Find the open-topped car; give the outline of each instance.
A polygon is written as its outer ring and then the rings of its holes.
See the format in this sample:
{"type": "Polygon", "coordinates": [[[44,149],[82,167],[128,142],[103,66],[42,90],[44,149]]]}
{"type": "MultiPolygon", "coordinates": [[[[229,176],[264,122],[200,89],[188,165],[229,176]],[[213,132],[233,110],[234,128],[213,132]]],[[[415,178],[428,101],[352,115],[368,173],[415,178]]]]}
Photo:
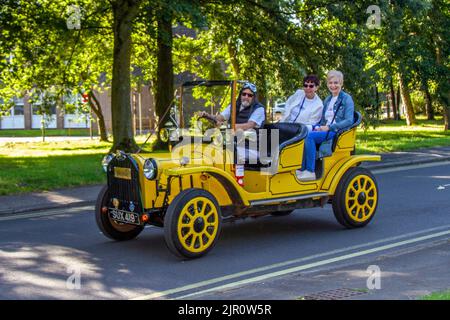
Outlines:
{"type": "Polygon", "coordinates": [[[331,203],[337,222],[348,228],[364,227],[371,221],[377,208],[378,198],[378,188],[375,178],[370,171],[358,166],[364,161],[379,161],[381,157],[372,155],[355,155],[355,139],[357,127],[361,121],[360,113],[355,112],[353,126],[337,134],[333,142],[333,152],[331,156],[318,159],[316,165],[316,181],[299,181],[295,171],[301,168],[304,149],[304,140],[309,132],[304,125],[292,123],[265,123],[261,128],[247,132],[235,132],[236,120],[236,94],[239,81],[194,81],[182,84],[179,104],[172,106],[170,121],[164,135],[170,140],[171,152],[163,154],[148,154],[142,153],[128,154],[121,152],[106,157],[103,164],[107,174],[107,184],[99,194],[96,207],[96,220],[100,229],[106,236],[116,240],[128,240],[136,237],[147,224],[163,227],[167,247],[178,256],[186,258],[195,258],[203,255],[212,249],[220,234],[223,221],[267,215],[287,215],[296,209],[322,207],[331,203]],[[189,113],[183,99],[183,94],[190,90],[207,90],[219,86],[224,87],[225,98],[215,106],[222,109],[225,105],[231,104],[231,117],[229,122],[220,128],[203,131],[197,128],[188,128],[187,123],[194,124],[195,114],[189,113]]]}

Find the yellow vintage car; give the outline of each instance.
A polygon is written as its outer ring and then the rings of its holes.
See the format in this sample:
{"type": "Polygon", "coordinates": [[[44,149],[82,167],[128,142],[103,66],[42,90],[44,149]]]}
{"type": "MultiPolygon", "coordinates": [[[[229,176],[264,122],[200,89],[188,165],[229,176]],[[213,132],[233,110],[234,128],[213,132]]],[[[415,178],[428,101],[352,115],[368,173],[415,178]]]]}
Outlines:
{"type": "Polygon", "coordinates": [[[295,173],[301,166],[307,128],[303,125],[288,123],[266,123],[263,128],[265,135],[257,133],[250,139],[246,133],[235,135],[236,109],[236,94],[239,81],[193,81],[182,84],[179,92],[180,102],[173,106],[171,130],[164,135],[170,138],[172,152],[160,154],[148,154],[142,153],[128,154],[120,151],[106,156],[102,163],[107,175],[107,183],[98,196],[95,211],[97,225],[104,235],[115,240],[130,240],[139,235],[147,224],[164,228],[165,241],[170,251],[181,258],[197,258],[209,252],[218,240],[223,222],[242,218],[269,215],[286,215],[297,209],[319,207],[331,204],[337,221],[347,228],[363,227],[369,223],[376,212],[379,194],[376,180],[369,170],[358,166],[364,161],[380,161],[380,155],[355,155],[355,139],[357,128],[361,121],[361,115],[355,111],[353,127],[337,134],[333,144],[333,152],[331,156],[316,160],[316,181],[299,181],[295,173]],[[227,127],[211,131],[203,137],[195,130],[187,130],[185,123],[188,118],[183,101],[183,93],[190,89],[211,88],[218,86],[226,87],[230,94],[227,103],[231,103],[231,118],[227,127]],[[237,147],[242,144],[247,150],[252,143],[258,145],[271,145],[264,156],[258,154],[255,162],[245,157],[237,162],[237,147]],[[274,136],[278,139],[276,144],[271,143],[274,136]],[[184,134],[179,133],[184,128],[184,134]]]}

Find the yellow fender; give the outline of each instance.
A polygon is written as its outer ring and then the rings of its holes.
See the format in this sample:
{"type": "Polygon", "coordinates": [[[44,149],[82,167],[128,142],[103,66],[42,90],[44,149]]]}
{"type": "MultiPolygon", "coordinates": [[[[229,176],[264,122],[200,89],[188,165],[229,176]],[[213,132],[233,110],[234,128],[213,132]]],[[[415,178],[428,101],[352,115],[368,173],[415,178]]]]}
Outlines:
{"type": "Polygon", "coordinates": [[[211,176],[218,180],[223,186],[228,193],[232,200],[232,201],[240,204],[246,206],[250,205],[247,191],[244,190],[230,174],[223,170],[215,167],[207,166],[196,166],[194,167],[186,167],[182,168],[178,167],[164,170],[164,173],[168,176],[179,176],[197,174],[206,174],[211,176]]]}
{"type": "Polygon", "coordinates": [[[321,187],[321,191],[325,191],[332,195],[334,194],[337,187],[342,178],[346,171],[352,167],[354,167],[360,163],[366,161],[381,161],[381,156],[377,155],[357,155],[355,156],[351,156],[350,158],[346,157],[337,162],[331,169],[328,173],[323,182],[321,187]]]}

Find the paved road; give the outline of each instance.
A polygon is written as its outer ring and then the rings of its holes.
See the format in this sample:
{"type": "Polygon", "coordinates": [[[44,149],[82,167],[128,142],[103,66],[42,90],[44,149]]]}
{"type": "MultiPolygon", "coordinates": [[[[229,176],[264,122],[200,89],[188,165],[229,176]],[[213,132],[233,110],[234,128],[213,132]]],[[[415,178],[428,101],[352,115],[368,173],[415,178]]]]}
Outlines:
{"type": "MultiPolygon", "coordinates": [[[[359,263],[420,245],[450,239],[450,164],[428,165],[407,170],[389,169],[375,173],[382,193],[377,213],[374,219],[366,228],[354,230],[343,229],[335,220],[330,205],[322,209],[299,210],[290,216],[249,219],[224,225],[220,241],[210,254],[198,260],[181,261],[172,256],[165,247],[162,230],[151,226],[135,240],[122,243],[109,241],[97,230],[91,208],[72,208],[64,212],[58,210],[43,212],[44,216],[31,215],[0,217],[0,299],[80,299],[181,298],[214,297],[214,293],[232,288],[236,290],[245,285],[255,285],[256,291],[263,282],[277,287],[277,279],[288,276],[294,277],[304,271],[325,271],[351,264],[359,263]]],[[[258,298],[258,292],[254,291],[246,297],[258,298]]],[[[278,294],[277,299],[292,298],[278,294]]]]}

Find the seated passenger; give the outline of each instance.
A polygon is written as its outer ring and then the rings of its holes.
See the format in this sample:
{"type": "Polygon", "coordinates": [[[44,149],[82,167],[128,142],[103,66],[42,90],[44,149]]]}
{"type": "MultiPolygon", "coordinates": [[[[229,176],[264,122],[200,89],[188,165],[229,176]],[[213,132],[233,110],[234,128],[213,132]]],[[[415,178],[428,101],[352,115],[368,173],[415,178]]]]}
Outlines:
{"type": "MultiPolygon", "coordinates": [[[[256,96],[257,92],[257,87],[253,84],[248,82],[243,85],[240,91],[236,103],[236,121],[235,130],[244,130],[262,128],[265,122],[265,108],[258,100],[256,96]]],[[[231,105],[228,105],[226,109],[219,114],[215,115],[211,115],[204,111],[198,113],[198,117],[205,117],[213,120],[216,122],[216,126],[221,126],[224,121],[229,121],[231,117],[231,105]]],[[[246,159],[254,159],[249,162],[256,162],[257,154],[258,154],[257,150],[243,148],[239,146],[237,148],[237,155],[240,163],[246,159]]]]}
{"type": "MultiPolygon", "coordinates": [[[[265,109],[263,105],[259,103],[256,96],[257,90],[256,85],[246,82],[240,91],[236,103],[236,130],[245,130],[262,127],[265,121],[265,109]]],[[[219,114],[215,115],[211,115],[204,111],[198,113],[198,117],[206,117],[214,120],[219,127],[224,121],[228,121],[231,117],[231,104],[226,109],[219,114]]]]}
{"type": "Polygon", "coordinates": [[[317,124],[320,120],[322,115],[323,105],[322,101],[316,93],[320,84],[319,78],[315,75],[310,74],[303,78],[303,86],[304,90],[298,89],[293,95],[289,97],[286,103],[285,112],[280,122],[301,123],[306,125],[311,132],[313,125],[317,124]]]}
{"type": "Polygon", "coordinates": [[[323,111],[321,119],[319,123],[313,126],[312,130],[305,140],[305,144],[302,169],[297,171],[297,176],[301,181],[316,180],[315,170],[316,154],[316,145],[322,144],[321,148],[327,156],[331,154],[332,143],[337,131],[348,128],[353,124],[354,116],[354,103],[352,97],[347,93],[342,90],[344,78],[342,72],[334,70],[328,72],[327,77],[327,85],[331,94],[325,99],[323,111]]]}

